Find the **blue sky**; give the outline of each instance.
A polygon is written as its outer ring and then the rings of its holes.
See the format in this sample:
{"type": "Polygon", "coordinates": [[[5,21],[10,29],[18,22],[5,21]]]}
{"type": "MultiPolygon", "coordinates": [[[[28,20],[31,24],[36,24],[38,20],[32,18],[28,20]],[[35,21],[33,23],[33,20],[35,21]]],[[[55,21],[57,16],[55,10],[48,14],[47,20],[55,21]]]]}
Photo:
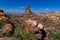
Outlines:
{"type": "Polygon", "coordinates": [[[51,12],[55,11],[56,12],[60,12],[60,0],[0,0],[0,9],[2,9],[6,12],[9,12],[14,13],[12,12],[16,13],[20,13],[24,12],[25,8],[25,7],[29,5],[30,6],[32,11],[36,13],[45,12],[51,12]]]}

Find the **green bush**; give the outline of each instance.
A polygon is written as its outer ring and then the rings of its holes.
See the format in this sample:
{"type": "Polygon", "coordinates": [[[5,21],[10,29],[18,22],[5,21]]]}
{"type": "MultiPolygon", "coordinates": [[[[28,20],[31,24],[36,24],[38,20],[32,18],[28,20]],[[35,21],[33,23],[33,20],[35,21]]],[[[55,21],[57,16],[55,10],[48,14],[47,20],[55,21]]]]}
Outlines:
{"type": "Polygon", "coordinates": [[[24,22],[20,21],[16,21],[20,24],[20,27],[16,27],[13,35],[12,34],[12,39],[15,38],[18,40],[32,40],[30,39],[34,40],[37,40],[33,32],[27,33],[24,29],[24,22]]]}
{"type": "Polygon", "coordinates": [[[54,34],[54,32],[50,30],[49,33],[49,39],[52,40],[60,40],[60,33],[59,32],[55,32],[54,34]]]}
{"type": "Polygon", "coordinates": [[[0,21],[0,29],[1,29],[4,23],[3,21],[0,21]]]}
{"type": "MultiPolygon", "coordinates": [[[[0,21],[0,29],[3,27],[4,22],[2,21],[0,21]]],[[[3,33],[0,31],[0,36],[3,36],[3,33]]]]}

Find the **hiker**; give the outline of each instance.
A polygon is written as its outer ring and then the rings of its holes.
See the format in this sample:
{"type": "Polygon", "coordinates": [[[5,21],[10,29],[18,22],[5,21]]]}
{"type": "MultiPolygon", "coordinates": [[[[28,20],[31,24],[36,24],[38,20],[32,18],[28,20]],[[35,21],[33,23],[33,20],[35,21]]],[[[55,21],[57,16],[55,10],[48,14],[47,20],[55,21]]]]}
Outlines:
{"type": "Polygon", "coordinates": [[[47,34],[44,27],[40,22],[39,24],[36,20],[32,20],[30,19],[25,21],[26,23],[25,28],[26,26],[26,31],[31,30],[29,31],[35,32],[36,36],[38,40],[42,40],[46,39],[46,34],[47,34]]]}
{"type": "Polygon", "coordinates": [[[47,40],[49,39],[46,39],[47,33],[44,28],[44,24],[43,26],[40,22],[37,27],[38,27],[38,28],[41,32],[42,36],[41,40],[47,40]]]}

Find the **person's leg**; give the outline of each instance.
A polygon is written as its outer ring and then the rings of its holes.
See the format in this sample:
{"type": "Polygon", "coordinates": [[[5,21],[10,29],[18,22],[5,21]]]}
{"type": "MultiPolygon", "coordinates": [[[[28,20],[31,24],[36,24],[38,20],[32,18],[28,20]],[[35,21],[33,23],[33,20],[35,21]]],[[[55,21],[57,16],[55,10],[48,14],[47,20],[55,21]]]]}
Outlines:
{"type": "Polygon", "coordinates": [[[42,35],[42,39],[40,40],[44,40],[45,36],[46,38],[46,33],[44,29],[39,30],[41,31],[42,35]]]}

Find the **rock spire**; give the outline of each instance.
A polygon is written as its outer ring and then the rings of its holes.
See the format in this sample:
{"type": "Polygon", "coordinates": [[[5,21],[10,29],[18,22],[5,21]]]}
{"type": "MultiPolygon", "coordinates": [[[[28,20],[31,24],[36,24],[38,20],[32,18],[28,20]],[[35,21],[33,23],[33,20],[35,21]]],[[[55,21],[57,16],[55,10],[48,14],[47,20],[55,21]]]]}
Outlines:
{"type": "Polygon", "coordinates": [[[24,14],[32,14],[31,9],[30,11],[30,6],[27,6],[25,10],[24,14]]]}

